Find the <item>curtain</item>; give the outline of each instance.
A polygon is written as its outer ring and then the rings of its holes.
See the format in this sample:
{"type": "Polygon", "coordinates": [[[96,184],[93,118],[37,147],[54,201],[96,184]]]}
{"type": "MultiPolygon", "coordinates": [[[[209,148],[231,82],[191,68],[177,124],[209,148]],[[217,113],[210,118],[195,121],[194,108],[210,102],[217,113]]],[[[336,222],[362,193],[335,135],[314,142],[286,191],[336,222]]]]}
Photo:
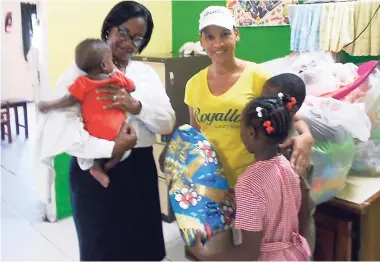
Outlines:
{"type": "Polygon", "coordinates": [[[21,3],[21,15],[22,31],[23,47],[24,57],[26,61],[28,61],[27,56],[31,46],[32,37],[33,35],[32,14],[37,14],[36,5],[36,4],[25,3],[21,3]]]}

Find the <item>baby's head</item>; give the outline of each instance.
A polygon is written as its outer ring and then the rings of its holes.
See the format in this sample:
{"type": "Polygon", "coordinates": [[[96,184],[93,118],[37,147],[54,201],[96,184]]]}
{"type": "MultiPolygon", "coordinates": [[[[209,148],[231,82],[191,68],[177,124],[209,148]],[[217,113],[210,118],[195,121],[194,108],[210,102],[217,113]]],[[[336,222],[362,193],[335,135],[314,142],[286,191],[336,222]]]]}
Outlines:
{"type": "Polygon", "coordinates": [[[107,74],[112,73],[115,67],[112,60],[112,53],[110,47],[103,41],[99,39],[86,39],[77,45],[75,52],[75,61],[77,65],[80,69],[88,74],[97,74],[102,73],[107,74]]]}
{"type": "Polygon", "coordinates": [[[296,104],[292,108],[291,112],[293,116],[298,110],[299,110],[303,103],[305,99],[306,93],[306,87],[304,82],[301,78],[294,74],[288,73],[284,73],[275,76],[267,80],[264,85],[263,90],[263,96],[277,96],[277,94],[282,93],[295,98],[296,104]]]}
{"type": "Polygon", "coordinates": [[[248,103],[243,111],[241,122],[241,133],[240,131],[241,138],[248,151],[254,154],[261,151],[268,145],[277,145],[283,142],[288,137],[293,121],[291,112],[294,104],[294,99],[280,92],[277,96],[266,96],[252,100],[248,103]]]}

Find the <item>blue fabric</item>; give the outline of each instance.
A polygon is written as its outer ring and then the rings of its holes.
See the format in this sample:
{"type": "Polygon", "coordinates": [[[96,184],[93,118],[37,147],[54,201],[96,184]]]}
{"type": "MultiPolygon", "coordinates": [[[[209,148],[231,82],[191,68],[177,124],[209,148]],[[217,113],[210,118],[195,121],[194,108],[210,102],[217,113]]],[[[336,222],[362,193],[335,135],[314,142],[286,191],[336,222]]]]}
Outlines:
{"type": "Polygon", "coordinates": [[[320,34],[320,25],[321,13],[322,9],[320,4],[311,4],[309,5],[300,5],[289,7],[289,18],[291,29],[291,50],[298,52],[312,52],[320,50],[319,44],[320,34]]]}
{"type": "Polygon", "coordinates": [[[214,149],[202,134],[189,125],[185,125],[178,128],[173,135],[169,145],[165,160],[165,175],[168,186],[170,202],[178,223],[182,237],[186,245],[193,245],[196,232],[199,231],[203,232],[203,241],[219,232],[225,231],[231,227],[234,211],[231,203],[228,199],[228,183],[214,149]]]}

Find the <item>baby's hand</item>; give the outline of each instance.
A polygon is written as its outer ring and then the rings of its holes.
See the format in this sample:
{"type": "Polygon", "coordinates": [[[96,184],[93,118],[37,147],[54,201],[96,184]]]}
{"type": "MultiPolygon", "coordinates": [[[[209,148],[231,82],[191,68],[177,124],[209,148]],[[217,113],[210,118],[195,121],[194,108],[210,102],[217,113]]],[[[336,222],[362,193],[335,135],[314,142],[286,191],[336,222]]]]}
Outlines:
{"type": "Polygon", "coordinates": [[[49,106],[48,102],[39,102],[37,106],[40,112],[45,113],[49,110],[49,106]]]}
{"type": "Polygon", "coordinates": [[[208,251],[203,245],[201,241],[201,232],[198,232],[196,235],[194,245],[189,247],[189,251],[194,255],[200,260],[207,260],[208,251]]]}

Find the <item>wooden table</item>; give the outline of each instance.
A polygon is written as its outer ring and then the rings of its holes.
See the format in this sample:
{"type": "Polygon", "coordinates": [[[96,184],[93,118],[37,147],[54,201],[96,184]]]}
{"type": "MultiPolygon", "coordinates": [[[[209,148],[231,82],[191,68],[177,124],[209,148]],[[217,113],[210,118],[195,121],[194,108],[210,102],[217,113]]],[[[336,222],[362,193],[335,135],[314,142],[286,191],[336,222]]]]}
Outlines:
{"type": "Polygon", "coordinates": [[[335,198],[330,201],[318,206],[315,216],[316,228],[316,244],[314,256],[314,260],[319,261],[380,261],[380,178],[352,177],[348,177],[345,189],[335,198]]]}
{"type": "Polygon", "coordinates": [[[14,109],[15,121],[16,129],[16,133],[18,136],[20,132],[19,128],[22,127],[24,128],[25,132],[25,137],[28,138],[28,123],[27,104],[31,101],[24,99],[10,99],[6,100],[2,100],[1,103],[1,108],[5,108],[8,101],[11,109],[12,108],[14,109]],[[20,124],[19,121],[18,111],[18,107],[22,107],[23,108],[24,118],[24,125],[20,124]]]}

